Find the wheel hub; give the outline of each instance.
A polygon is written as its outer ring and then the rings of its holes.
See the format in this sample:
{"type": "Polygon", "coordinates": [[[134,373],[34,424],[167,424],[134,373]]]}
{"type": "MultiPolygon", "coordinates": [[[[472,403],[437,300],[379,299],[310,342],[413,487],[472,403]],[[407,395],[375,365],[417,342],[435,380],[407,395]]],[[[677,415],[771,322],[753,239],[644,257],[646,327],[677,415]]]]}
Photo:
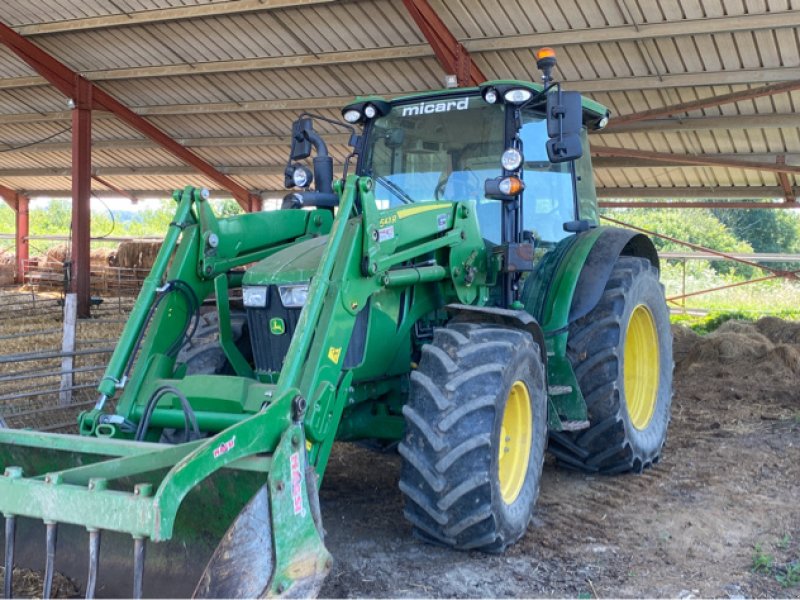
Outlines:
{"type": "Polygon", "coordinates": [[[504,411],[498,443],[499,452],[498,475],[502,499],[508,505],[512,504],[518,497],[526,478],[532,441],[532,414],[530,396],[528,389],[524,382],[516,380],[510,389],[504,411]]]}
{"type": "Polygon", "coordinates": [[[634,309],[628,323],[624,346],[624,391],[627,410],[632,425],[638,430],[647,429],[655,411],[659,381],[659,368],[660,362],[658,336],[653,315],[645,304],[639,304],[634,309]]]}

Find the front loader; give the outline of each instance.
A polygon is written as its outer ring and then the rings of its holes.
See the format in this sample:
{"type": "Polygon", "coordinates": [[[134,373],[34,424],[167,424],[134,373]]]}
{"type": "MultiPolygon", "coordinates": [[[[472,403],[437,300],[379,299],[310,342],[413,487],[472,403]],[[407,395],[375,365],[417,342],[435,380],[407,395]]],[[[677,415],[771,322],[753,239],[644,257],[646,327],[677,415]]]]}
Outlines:
{"type": "Polygon", "coordinates": [[[554,58],[546,52],[539,59],[545,85],[511,80],[397,98],[361,97],[343,109],[344,123],[304,114],[294,124],[285,184],[291,189],[281,210],[217,218],[204,191],[190,187],[174,194],[176,213],[99,386],[96,408],[79,415],[79,436],[0,429],[0,508],[4,525],[4,597],[12,596],[13,566],[44,570],[44,596],[50,597],[55,570],[75,579],[87,596],[228,597],[309,596],[317,593],[333,562],[324,544],[318,493],[334,441],[365,441],[386,446],[399,442],[404,513],[421,539],[455,548],[500,552],[523,535],[534,511],[546,445],[563,466],[598,473],[638,472],[658,461],[665,440],[671,401],[671,339],[655,249],[646,236],[599,225],[586,131],[606,126],[608,110],[549,81],[554,58]],[[349,129],[352,149],[342,177],[334,180],[332,157],[314,124],[349,129]]]}

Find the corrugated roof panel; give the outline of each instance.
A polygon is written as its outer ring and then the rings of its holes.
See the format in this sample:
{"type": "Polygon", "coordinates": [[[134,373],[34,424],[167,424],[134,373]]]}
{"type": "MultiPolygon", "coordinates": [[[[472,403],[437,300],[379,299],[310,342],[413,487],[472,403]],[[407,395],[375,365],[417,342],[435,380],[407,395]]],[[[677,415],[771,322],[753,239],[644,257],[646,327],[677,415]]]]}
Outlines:
{"type": "MultiPolygon", "coordinates": [[[[641,38],[559,46],[559,75],[574,89],[594,80],[606,80],[611,91],[600,90],[590,95],[609,106],[617,116],[753,87],[761,83],[691,87],[664,85],[671,75],[711,73],[709,83],[725,82],[726,72],[738,77],[744,68],[757,80],[761,70],[800,67],[799,30],[786,27],[681,35],[681,20],[709,18],[727,19],[797,9],[788,0],[719,2],[700,0],[629,1],[591,0],[432,0],[432,6],[459,39],[500,38],[508,35],[574,31],[577,40],[588,27],[642,27],[641,38]],[[650,38],[646,24],[672,24],[675,34],[650,38]]],[[[73,66],[89,71],[360,50],[425,42],[401,3],[390,0],[364,0],[219,16],[34,36],[34,40],[73,66]],[[302,35],[296,32],[297,23],[303,23],[302,35]]],[[[132,107],[273,100],[320,99],[373,93],[394,94],[440,87],[443,70],[433,57],[174,77],[147,78],[101,82],[102,87],[132,107]]],[[[706,123],[705,128],[612,132],[594,137],[594,143],[679,154],[773,155],[800,152],[800,130],[771,121],[768,127],[722,128],[706,123]]],[[[152,122],[177,138],[284,136],[299,110],[152,116],[152,122]]],[[[665,166],[598,169],[598,182],[603,185],[677,186],[776,185],[775,174],[725,168],[665,166]]],[[[32,6],[10,1],[0,7],[0,19],[12,24],[35,23],[194,4],[196,0],[116,0],[113,4],[96,0],[74,3],[63,0],[43,0],[32,6]]],[[[0,91],[0,115],[64,111],[64,97],[48,86],[0,91]]],[[[196,148],[211,163],[227,166],[283,165],[286,148],[276,145],[196,148]]],[[[690,117],[793,114],[800,101],[800,91],[692,111],[690,117]]],[[[531,48],[481,52],[473,55],[488,77],[539,78],[531,48]]],[[[99,169],[114,166],[166,166],[182,164],[160,149],[123,147],[96,149],[94,162],[99,169]]],[[[46,123],[4,125],[0,139],[14,145],[36,141],[69,126],[68,119],[46,123]]],[[[0,153],[0,166],[69,165],[68,150],[44,151],[44,146],[24,152],[0,153]]],[[[99,115],[94,122],[95,140],[138,139],[142,136],[115,119],[99,115]]],[[[33,74],[23,63],[7,53],[0,56],[0,78],[33,74]]],[[[138,176],[125,177],[138,183],[127,186],[141,188],[168,180],[174,188],[182,178],[138,176]]],[[[238,179],[251,186],[280,184],[280,177],[251,175],[238,179]]],[[[62,130],[50,142],[68,142],[70,133],[62,130]]],[[[342,160],[346,147],[333,147],[337,160],[342,160]]],[[[338,110],[328,107],[322,113],[338,119],[338,110]]],[[[708,23],[712,30],[731,20],[708,23]]],[[[339,131],[320,122],[320,131],[339,131]]],[[[54,178],[67,187],[69,178],[54,178]]]]}
{"type": "Polygon", "coordinates": [[[23,0],[8,0],[3,7],[3,21],[13,27],[31,24],[46,23],[91,17],[113,15],[146,10],[177,7],[187,5],[203,4],[205,0],[115,0],[111,3],[107,0],[83,0],[76,2],[69,0],[40,0],[34,3],[23,0]]]}

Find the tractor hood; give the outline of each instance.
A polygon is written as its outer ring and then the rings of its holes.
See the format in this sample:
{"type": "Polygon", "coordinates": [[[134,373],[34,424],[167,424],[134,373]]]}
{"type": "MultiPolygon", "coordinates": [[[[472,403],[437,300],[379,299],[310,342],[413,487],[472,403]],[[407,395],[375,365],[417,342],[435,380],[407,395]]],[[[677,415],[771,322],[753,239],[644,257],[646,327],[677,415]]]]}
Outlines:
{"type": "Polygon", "coordinates": [[[328,240],[328,236],[321,236],[294,244],[265,258],[252,267],[248,269],[243,278],[242,287],[253,286],[263,286],[279,284],[308,282],[316,271],[328,240]]]}

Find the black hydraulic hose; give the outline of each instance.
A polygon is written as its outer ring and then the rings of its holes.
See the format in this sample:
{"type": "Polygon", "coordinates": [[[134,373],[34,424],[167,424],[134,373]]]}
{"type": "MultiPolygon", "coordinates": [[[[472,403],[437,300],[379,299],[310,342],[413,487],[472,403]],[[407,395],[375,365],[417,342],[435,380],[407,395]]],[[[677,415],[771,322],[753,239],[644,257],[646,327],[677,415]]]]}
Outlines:
{"type": "Polygon", "coordinates": [[[197,438],[201,436],[196,416],[186,396],[176,387],[167,385],[157,388],[155,392],[151,395],[146,404],[145,409],[139,422],[134,438],[138,442],[143,440],[149,428],[152,415],[159,400],[168,393],[174,394],[180,401],[185,416],[184,431],[185,431],[184,440],[189,442],[190,436],[190,428],[197,438]]]}
{"type": "Polygon", "coordinates": [[[200,317],[200,303],[193,289],[187,284],[180,280],[172,280],[173,289],[181,293],[185,298],[191,317],[185,324],[183,330],[166,352],[168,356],[176,356],[182,347],[190,341],[194,335],[199,325],[200,317]]]}
{"type": "MultiPolygon", "coordinates": [[[[156,310],[165,297],[173,291],[177,290],[181,292],[186,299],[190,311],[194,317],[194,325],[187,341],[194,335],[199,323],[199,312],[200,306],[199,301],[193,289],[187,284],[181,280],[173,280],[167,283],[166,289],[159,294],[145,317],[144,324],[138,335],[124,372],[124,377],[127,378],[130,374],[134,361],[137,355],[150,322],[156,310]]],[[[169,348],[167,355],[172,355],[174,348],[178,343],[177,351],[182,347],[189,327],[188,322],[178,339],[169,348]]]]}

